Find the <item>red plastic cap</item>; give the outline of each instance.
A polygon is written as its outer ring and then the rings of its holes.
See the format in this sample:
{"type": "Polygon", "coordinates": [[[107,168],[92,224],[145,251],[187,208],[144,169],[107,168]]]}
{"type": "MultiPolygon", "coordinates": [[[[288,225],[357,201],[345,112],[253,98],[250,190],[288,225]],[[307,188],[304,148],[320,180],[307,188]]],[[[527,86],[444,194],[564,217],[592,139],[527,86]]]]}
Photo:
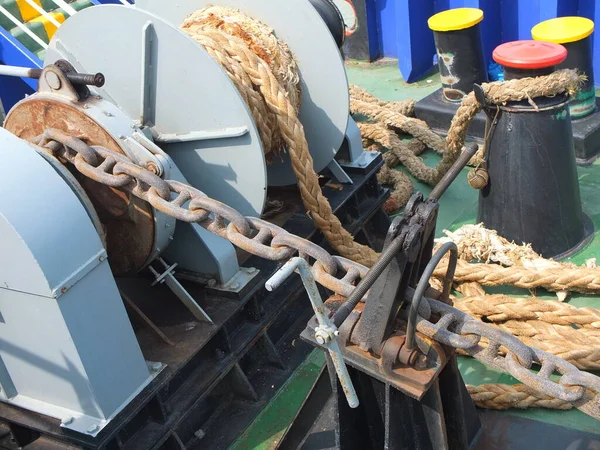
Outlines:
{"type": "Polygon", "coordinates": [[[493,51],[493,60],[502,66],[520,69],[537,69],[544,68],[556,65],[565,60],[567,56],[567,51],[565,47],[559,44],[532,40],[523,40],[506,43],[499,46],[493,51]]]}

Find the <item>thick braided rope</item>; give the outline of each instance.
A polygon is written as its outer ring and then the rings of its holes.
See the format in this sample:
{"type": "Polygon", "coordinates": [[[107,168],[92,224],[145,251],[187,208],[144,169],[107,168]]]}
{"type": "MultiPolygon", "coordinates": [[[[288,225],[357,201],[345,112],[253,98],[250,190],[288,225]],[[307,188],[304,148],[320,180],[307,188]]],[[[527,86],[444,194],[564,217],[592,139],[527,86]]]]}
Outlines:
{"type": "Polygon", "coordinates": [[[568,325],[562,325],[552,324],[539,320],[509,320],[504,322],[494,323],[495,326],[518,337],[527,337],[540,340],[544,339],[562,341],[585,346],[594,346],[600,349],[600,329],[588,328],[582,328],[578,329],[568,325]]]}
{"type": "Polygon", "coordinates": [[[308,148],[302,124],[298,118],[296,108],[292,105],[285,92],[270,69],[269,65],[251,51],[242,40],[218,30],[208,31],[189,23],[185,30],[194,40],[198,35],[207,36],[220,45],[222,51],[240,63],[246,73],[262,94],[269,108],[276,116],[282,138],[287,145],[294,172],[298,180],[298,184],[302,199],[316,224],[333,247],[343,256],[368,266],[372,265],[377,258],[377,253],[369,247],[356,243],[353,238],[342,226],[339,220],[334,214],[328,201],[322,194],[318,176],[314,170],[313,161],[308,148]]]}
{"type": "Polygon", "coordinates": [[[579,330],[588,329],[600,331],[600,311],[594,308],[585,307],[579,308],[566,303],[552,300],[542,300],[534,297],[528,298],[515,298],[501,294],[495,295],[487,295],[483,294],[455,299],[454,306],[464,312],[478,319],[485,318],[488,322],[499,323],[514,320],[528,321],[537,320],[550,324],[565,326],[576,326],[579,330]]]}
{"type": "MultiPolygon", "coordinates": [[[[534,97],[550,97],[566,92],[572,95],[576,92],[585,78],[573,70],[563,69],[542,77],[515,79],[499,82],[485,83],[481,85],[487,103],[495,105],[503,105],[510,101],[517,101],[528,100],[533,103],[534,97]]],[[[458,155],[464,145],[468,127],[473,119],[483,106],[475,99],[474,91],[463,98],[460,106],[452,120],[446,139],[446,151],[453,155],[458,155]]],[[[447,170],[446,166],[453,158],[448,158],[447,162],[439,167],[440,171],[447,170]]]]}
{"type": "Polygon", "coordinates": [[[414,188],[411,180],[405,173],[393,169],[386,165],[384,165],[380,170],[377,176],[379,183],[392,186],[392,192],[388,200],[385,202],[384,207],[387,213],[390,214],[399,210],[405,206],[414,192],[414,188]]]}
{"type": "MultiPolygon", "coordinates": [[[[384,205],[385,211],[389,214],[395,213],[403,208],[410,198],[414,191],[414,187],[411,179],[404,173],[395,169],[399,161],[394,151],[389,150],[384,153],[384,149],[379,143],[367,138],[363,137],[363,145],[366,151],[378,151],[383,153],[383,158],[386,165],[381,168],[377,175],[378,180],[380,184],[391,186],[392,192],[390,196],[384,205]]],[[[420,146],[409,146],[409,150],[417,152],[420,151],[420,146]]],[[[409,142],[420,143],[415,138],[409,142]]]]}
{"type": "Polygon", "coordinates": [[[437,171],[424,163],[422,159],[416,156],[409,144],[403,142],[393,131],[378,123],[359,123],[358,125],[363,136],[381,144],[388,149],[385,158],[388,166],[396,166],[400,161],[414,177],[431,185],[435,185],[437,181],[437,171]]]}
{"type": "Polygon", "coordinates": [[[351,96],[350,107],[352,114],[360,114],[371,118],[389,127],[396,128],[418,139],[429,147],[443,154],[445,148],[445,144],[444,140],[430,129],[425,122],[415,118],[406,116],[390,109],[379,105],[375,103],[370,103],[351,96]]]}
{"type": "Polygon", "coordinates": [[[540,408],[564,410],[568,410],[573,408],[573,404],[539,393],[526,385],[520,384],[511,385],[501,384],[485,384],[477,386],[468,385],[467,389],[475,405],[481,408],[500,410],[515,408],[519,409],[540,408]]]}
{"type": "Polygon", "coordinates": [[[245,102],[249,108],[257,127],[264,148],[265,156],[275,149],[274,142],[275,138],[277,118],[267,107],[259,92],[255,91],[253,87],[252,82],[239,62],[232,58],[226,53],[222,51],[222,47],[207,35],[196,33],[194,38],[207,52],[214,59],[224,68],[245,102]]]}
{"type": "Polygon", "coordinates": [[[385,108],[389,109],[405,116],[414,116],[416,101],[411,99],[400,101],[383,101],[374,96],[367,91],[355,85],[350,85],[349,87],[350,95],[354,98],[368,103],[372,103],[385,108]]]}
{"type": "MultiPolygon", "coordinates": [[[[519,267],[504,267],[492,264],[472,264],[459,259],[456,270],[454,280],[458,282],[477,282],[485,286],[511,285],[519,288],[530,289],[543,288],[552,292],[565,291],[572,291],[590,294],[600,293],[600,268],[577,267],[572,269],[566,268],[558,268],[542,269],[519,267]]],[[[442,262],[434,272],[434,276],[443,278],[447,265],[447,260],[442,262]]]]}

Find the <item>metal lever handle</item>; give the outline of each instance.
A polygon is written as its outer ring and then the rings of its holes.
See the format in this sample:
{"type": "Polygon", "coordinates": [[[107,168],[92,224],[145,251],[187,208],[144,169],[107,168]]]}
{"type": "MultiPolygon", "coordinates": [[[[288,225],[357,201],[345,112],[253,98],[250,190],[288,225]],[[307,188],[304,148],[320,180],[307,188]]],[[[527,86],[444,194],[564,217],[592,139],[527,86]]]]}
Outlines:
{"type": "MultiPolygon", "coordinates": [[[[102,73],[90,74],[85,74],[73,72],[67,72],[64,74],[69,81],[74,84],[78,84],[89,85],[97,87],[102,87],[105,83],[105,78],[102,73]]],[[[0,75],[27,78],[40,79],[43,69],[12,66],[4,65],[0,65],[0,75]]]]}
{"type": "Polygon", "coordinates": [[[285,263],[265,284],[267,290],[272,291],[281,285],[294,271],[298,270],[312,305],[316,317],[319,324],[315,331],[315,338],[317,342],[327,348],[335,368],[339,380],[349,405],[352,408],[356,408],[359,404],[357,396],[342,355],[342,353],[336,338],[339,333],[337,329],[326,313],[325,306],[320,295],[309,265],[303,258],[295,257],[285,263]]]}

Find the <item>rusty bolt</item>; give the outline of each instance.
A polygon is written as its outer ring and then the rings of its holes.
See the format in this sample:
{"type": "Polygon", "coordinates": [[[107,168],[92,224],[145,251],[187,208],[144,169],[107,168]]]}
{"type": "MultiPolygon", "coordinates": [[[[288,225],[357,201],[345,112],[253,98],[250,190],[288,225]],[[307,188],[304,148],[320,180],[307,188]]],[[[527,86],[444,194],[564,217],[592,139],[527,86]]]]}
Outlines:
{"type": "Polygon", "coordinates": [[[61,289],[61,293],[63,293],[63,294],[67,291],[67,287],[62,287],[61,289]]]}
{"type": "Polygon", "coordinates": [[[160,170],[156,163],[152,161],[148,161],[145,165],[146,169],[147,169],[156,175],[158,175],[160,174],[160,170]]]}
{"type": "Polygon", "coordinates": [[[54,90],[57,90],[61,88],[61,82],[60,78],[53,72],[49,71],[45,73],[45,79],[49,87],[54,90]]]}

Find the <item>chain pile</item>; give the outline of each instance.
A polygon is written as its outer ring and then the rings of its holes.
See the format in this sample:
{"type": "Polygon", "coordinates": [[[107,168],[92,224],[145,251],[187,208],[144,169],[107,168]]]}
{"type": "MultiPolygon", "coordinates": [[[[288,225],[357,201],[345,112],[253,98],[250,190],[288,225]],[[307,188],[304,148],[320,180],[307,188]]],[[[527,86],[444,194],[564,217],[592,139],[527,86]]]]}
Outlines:
{"type": "MultiPolygon", "coordinates": [[[[349,296],[357,283],[368,271],[367,267],[344,258],[331,255],[318,245],[289,233],[283,229],[260,219],[243,216],[233,209],[209,197],[193,187],[176,181],[164,180],[144,168],[133,163],[124,156],[98,146],[90,147],[82,141],[57,130],[49,129],[35,141],[47,152],[74,165],[77,170],[94,181],[122,190],[148,202],[156,209],[179,220],[197,223],[251,254],[276,261],[289,259],[296,252],[313,263],[312,270],[316,281],[328,289],[343,296],[349,296]]],[[[527,346],[512,335],[477,320],[455,308],[433,299],[421,302],[416,329],[429,338],[463,351],[486,364],[507,372],[535,391],[569,403],[593,417],[600,419],[600,378],[581,371],[571,364],[546,352],[527,346]],[[551,377],[556,372],[560,373],[559,381],[553,381],[551,377]],[[539,372],[534,371],[534,365],[541,366],[539,372]],[[487,346],[481,345],[483,339],[488,341],[487,346]]]]}

